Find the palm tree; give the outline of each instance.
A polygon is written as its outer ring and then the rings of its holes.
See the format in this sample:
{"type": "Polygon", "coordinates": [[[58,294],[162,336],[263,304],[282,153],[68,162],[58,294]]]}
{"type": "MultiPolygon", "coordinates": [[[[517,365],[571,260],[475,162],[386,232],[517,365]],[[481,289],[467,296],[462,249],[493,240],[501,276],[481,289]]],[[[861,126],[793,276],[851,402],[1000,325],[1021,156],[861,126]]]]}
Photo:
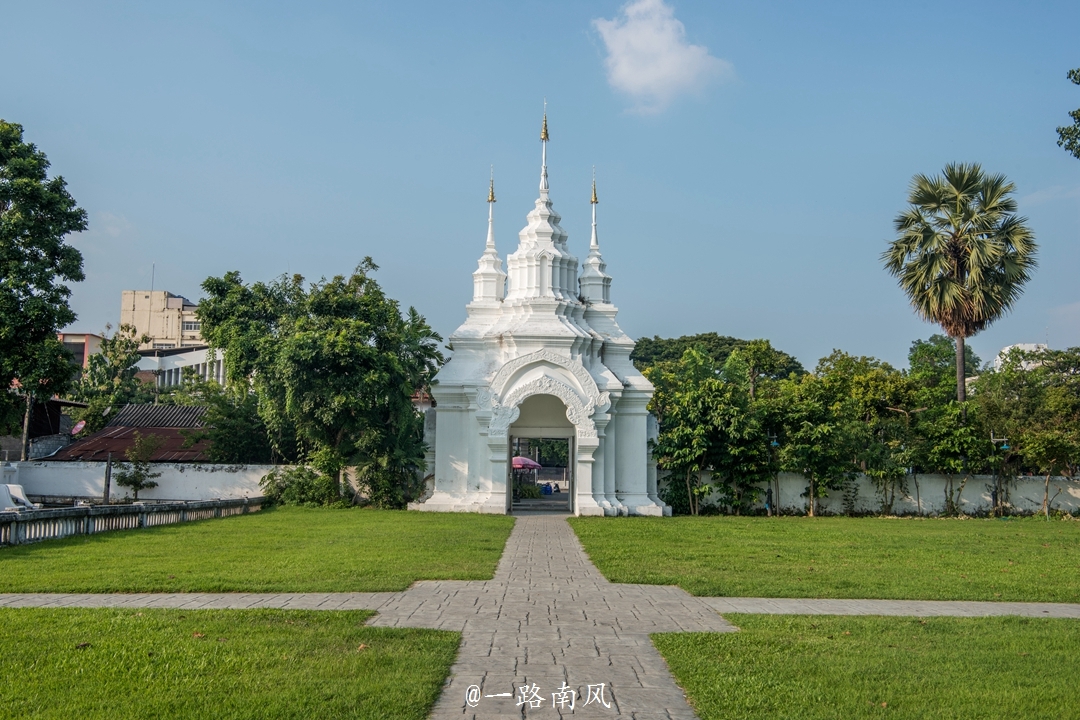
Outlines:
{"type": "Polygon", "coordinates": [[[1034,233],[1026,226],[1026,218],[1016,216],[1017,204],[1011,196],[1016,187],[1002,175],[986,175],[978,164],[948,164],[941,177],[914,176],[908,196],[910,207],[894,220],[898,236],[881,256],[887,270],[896,277],[920,318],[939,324],[956,343],[957,401],[965,401],[964,342],[1008,312],[1020,295],[1032,269],[1036,268],[1034,233]]]}

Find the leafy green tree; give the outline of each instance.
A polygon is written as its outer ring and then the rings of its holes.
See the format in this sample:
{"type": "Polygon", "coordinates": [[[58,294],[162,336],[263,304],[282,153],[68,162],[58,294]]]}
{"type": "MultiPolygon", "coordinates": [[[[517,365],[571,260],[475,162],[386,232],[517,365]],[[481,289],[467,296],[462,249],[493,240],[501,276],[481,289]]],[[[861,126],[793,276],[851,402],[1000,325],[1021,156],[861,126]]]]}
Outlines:
{"type": "Polygon", "coordinates": [[[356,465],[358,482],[377,506],[401,507],[416,488],[416,471],[423,463],[422,417],[412,408],[411,395],[428,387],[443,358],[436,346],[440,338],[412,307],[403,317],[397,302],[387,297],[371,275],[378,267],[367,257],[349,277],[339,276],[304,287],[303,277],[281,278],[273,282],[245,285],[237,272],[206,280],[202,286],[208,295],[198,309],[203,335],[214,349],[223,350],[231,384],[249,384],[258,397],[259,413],[274,443],[295,436],[297,455],[324,475],[339,481],[345,466],[356,465]]]}
{"type": "Polygon", "coordinates": [[[268,432],[258,412],[258,397],[246,383],[224,388],[214,380],[207,381],[197,376],[193,368],[184,368],[180,385],[170,388],[171,392],[159,396],[157,401],[164,403],[205,407],[204,428],[180,431],[185,437],[184,447],[191,447],[203,440],[209,441],[206,453],[211,462],[235,464],[267,464],[276,460],[268,432]]]}
{"type": "Polygon", "coordinates": [[[920,318],[939,324],[955,342],[957,402],[965,401],[965,341],[1008,312],[1019,297],[1036,264],[1034,234],[1026,224],[1026,219],[1016,215],[1015,186],[1002,175],[986,175],[978,164],[948,164],[941,177],[914,176],[909,193],[909,207],[894,220],[898,236],[881,256],[887,270],[896,277],[920,318]]]}
{"type": "Polygon", "coordinates": [[[994,447],[988,436],[983,433],[976,410],[968,404],[953,401],[934,417],[923,423],[921,428],[926,437],[927,445],[927,462],[931,468],[946,475],[945,492],[945,514],[950,515],[961,515],[961,496],[972,476],[978,472],[993,467],[994,447]]]}
{"type": "Polygon", "coordinates": [[[138,336],[133,325],[121,325],[113,335],[109,336],[110,326],[106,326],[99,352],[89,357],[87,366],[70,393],[75,400],[87,403],[87,407],[71,412],[75,419],[85,421],[87,434],[100,430],[107,424],[111,416],[120,411],[127,403],[146,403],[155,401],[154,387],[139,380],[136,376],[141,356],[138,352],[139,345],[149,341],[148,335],[138,336]]]}
{"type": "MultiPolygon", "coordinates": [[[[680,362],[686,350],[693,348],[710,358],[715,368],[722,368],[730,355],[736,348],[742,348],[752,343],[764,343],[768,345],[768,341],[747,341],[711,332],[690,336],[683,336],[678,338],[644,337],[638,340],[631,357],[636,367],[641,371],[659,362],[680,362]]],[[[774,364],[768,372],[770,377],[787,377],[791,372],[801,376],[806,370],[794,357],[768,347],[770,360],[774,364]]]]}
{"type": "Polygon", "coordinates": [[[27,422],[25,411],[45,387],[52,392],[62,392],[71,375],[71,367],[57,362],[56,332],[76,319],[69,305],[70,289],[66,283],[84,280],[80,252],[65,242],[66,235],[86,229],[86,214],[69,194],[63,177],[48,178],[49,163],[45,154],[23,139],[23,127],[0,119],[0,389],[6,391],[18,382],[25,392],[21,395],[0,391],[0,423],[10,430],[18,417],[27,422]]]}
{"type": "Polygon", "coordinates": [[[138,502],[138,493],[143,490],[152,489],[159,484],[152,479],[160,476],[160,472],[151,471],[151,459],[164,442],[163,438],[154,434],[142,435],[137,429],[133,435],[133,442],[125,453],[128,463],[116,471],[115,478],[118,486],[130,488],[133,492],[134,500],[138,502]]]}
{"type": "Polygon", "coordinates": [[[723,384],[714,395],[716,399],[711,408],[712,422],[717,430],[716,446],[712,454],[713,474],[719,481],[720,498],[738,515],[750,509],[762,492],[760,486],[774,478],[780,467],[772,444],[776,436],[770,429],[777,426],[774,375],[785,365],[784,354],[772,349],[767,340],[753,340],[730,354],[720,374],[723,384]]]}
{"type": "MultiPolygon", "coordinates": [[[[1080,108],[1069,113],[1070,117],[1073,121],[1073,125],[1062,126],[1057,128],[1058,138],[1057,144],[1080,160],[1080,108]]],[[[1076,85],[1080,85],[1080,68],[1069,70],[1067,76],[1070,81],[1076,85]]]]}
{"type": "Polygon", "coordinates": [[[21,439],[21,460],[29,460],[29,428],[35,404],[64,393],[75,371],[70,359],[70,355],[55,336],[51,336],[32,348],[27,348],[19,362],[18,391],[25,401],[21,439]]]}
{"type": "Polygon", "coordinates": [[[1005,357],[1000,369],[984,373],[978,380],[973,402],[978,408],[983,435],[1005,438],[997,450],[1001,463],[1014,471],[1026,470],[1044,475],[1044,494],[1042,510],[1049,517],[1051,503],[1050,480],[1055,475],[1073,476],[1080,461],[1080,347],[1062,351],[1044,350],[1033,352],[1014,349],[1005,357]]]}
{"type": "Polygon", "coordinates": [[[835,354],[821,361],[815,371],[799,378],[790,378],[779,383],[780,401],[783,406],[784,440],[778,453],[782,469],[803,474],[807,480],[808,514],[812,517],[817,514],[817,499],[826,495],[831,490],[841,490],[856,477],[860,467],[856,464],[860,449],[865,441],[865,427],[858,418],[858,405],[845,390],[844,384],[830,366],[841,359],[835,354]]]}
{"type": "Polygon", "coordinates": [[[706,380],[715,377],[716,369],[710,359],[693,348],[686,350],[679,362],[662,362],[646,369],[645,374],[655,387],[650,409],[659,421],[660,433],[652,448],[658,467],[684,482],[689,513],[696,516],[699,511],[700,475],[709,468],[710,430],[703,418],[705,401],[702,397],[702,387],[706,380]]]}
{"type": "MultiPolygon", "coordinates": [[[[921,406],[932,407],[943,407],[956,398],[956,358],[954,342],[944,335],[934,334],[925,340],[916,340],[911,344],[908,355],[909,368],[908,376],[914,384],[918,395],[917,401],[921,406]]],[[[974,352],[970,345],[965,345],[964,373],[968,379],[980,372],[981,360],[974,352]]]]}

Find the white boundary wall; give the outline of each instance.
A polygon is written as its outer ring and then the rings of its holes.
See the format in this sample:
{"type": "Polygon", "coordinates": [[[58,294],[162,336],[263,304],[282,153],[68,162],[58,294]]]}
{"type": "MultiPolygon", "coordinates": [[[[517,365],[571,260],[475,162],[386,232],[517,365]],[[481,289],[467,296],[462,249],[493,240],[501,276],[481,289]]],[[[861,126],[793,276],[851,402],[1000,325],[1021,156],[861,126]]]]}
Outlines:
{"type": "MultiPolygon", "coordinates": [[[[905,481],[907,493],[897,492],[892,512],[897,515],[911,515],[920,514],[933,515],[944,512],[947,476],[935,474],[908,476],[905,481]]],[[[1020,476],[1009,481],[1007,493],[1008,506],[1015,512],[1032,513],[1041,511],[1044,494],[1044,476],[1020,476]]],[[[994,476],[976,475],[969,478],[959,500],[959,506],[965,514],[975,515],[988,513],[992,506],[991,492],[995,484],[994,476]]],[[[805,513],[808,506],[804,495],[808,482],[801,474],[781,473],[778,478],[779,494],[774,500],[776,506],[783,512],[805,513]]],[[[1051,512],[1060,511],[1080,515],[1080,478],[1067,478],[1052,475],[1050,483],[1051,512]]],[[[855,507],[856,513],[879,513],[881,509],[881,498],[874,484],[866,476],[860,476],[855,480],[858,493],[855,507]]],[[[844,514],[843,492],[838,490],[818,500],[817,509],[819,514],[844,514]]],[[[703,484],[709,482],[709,473],[703,473],[700,480],[703,484]]],[[[958,488],[963,476],[955,476],[953,485],[958,488]]],[[[761,497],[757,507],[764,507],[764,484],[761,497]]],[[[707,498],[708,502],[716,503],[716,496],[707,498]]]]}
{"type": "MultiPolygon", "coordinates": [[[[255,497],[264,495],[258,483],[275,466],[177,463],[154,463],[151,469],[162,474],[154,480],[159,486],[139,493],[139,500],[178,500],[193,501],[255,497]]],[[[29,461],[13,463],[3,469],[3,482],[22,485],[27,495],[67,498],[85,498],[101,500],[103,496],[106,462],[29,461]]],[[[114,462],[110,498],[115,501],[132,495],[130,489],[116,486],[116,471],[121,464],[114,462]]]]}

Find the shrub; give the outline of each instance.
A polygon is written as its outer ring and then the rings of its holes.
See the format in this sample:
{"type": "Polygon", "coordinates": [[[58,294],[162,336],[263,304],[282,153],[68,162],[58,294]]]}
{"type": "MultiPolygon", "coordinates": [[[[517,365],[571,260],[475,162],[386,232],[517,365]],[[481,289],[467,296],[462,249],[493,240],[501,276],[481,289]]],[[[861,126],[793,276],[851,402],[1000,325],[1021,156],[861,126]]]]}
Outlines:
{"type": "Polygon", "coordinates": [[[542,497],[542,493],[540,487],[534,484],[523,484],[518,489],[518,495],[520,499],[538,499],[542,497]]]}
{"type": "Polygon", "coordinates": [[[161,476],[160,472],[151,471],[151,459],[164,442],[164,439],[154,434],[143,436],[139,431],[135,431],[132,444],[125,454],[129,462],[118,470],[115,477],[117,486],[132,489],[134,496],[134,500],[138,502],[138,493],[142,490],[152,489],[159,484],[152,479],[161,476]]]}
{"type": "Polygon", "coordinates": [[[275,469],[261,479],[260,485],[267,500],[273,504],[314,507],[325,506],[345,507],[349,505],[348,499],[341,496],[334,478],[321,474],[310,468],[300,466],[275,469]]]}

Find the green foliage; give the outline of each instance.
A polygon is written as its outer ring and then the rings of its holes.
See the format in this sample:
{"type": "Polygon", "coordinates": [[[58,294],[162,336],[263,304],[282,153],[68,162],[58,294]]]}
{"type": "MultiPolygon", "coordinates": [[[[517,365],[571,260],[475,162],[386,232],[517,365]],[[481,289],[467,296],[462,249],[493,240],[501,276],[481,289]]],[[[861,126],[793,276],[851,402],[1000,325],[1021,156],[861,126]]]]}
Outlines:
{"type": "Polygon", "coordinates": [[[539,499],[543,496],[540,487],[533,483],[522,483],[515,488],[519,499],[539,499]]]}
{"type": "Polygon", "coordinates": [[[815,516],[817,498],[825,496],[829,490],[840,490],[846,481],[854,477],[859,469],[855,462],[864,431],[857,414],[858,405],[844,390],[843,383],[830,373],[829,357],[819,363],[817,370],[800,378],[781,381],[779,391],[781,405],[783,409],[783,438],[779,452],[781,469],[803,474],[808,482],[806,490],[808,515],[815,516]]]}
{"type": "Polygon", "coordinates": [[[700,486],[700,474],[710,468],[710,455],[714,447],[715,430],[710,423],[715,396],[722,383],[716,378],[717,371],[710,359],[697,349],[688,349],[677,363],[661,363],[646,369],[645,375],[654,385],[655,391],[649,407],[660,422],[660,435],[653,447],[653,454],[660,468],[671,474],[673,482],[685,483],[691,514],[698,514],[699,496],[709,490],[700,486]]]}
{"type": "Polygon", "coordinates": [[[109,336],[110,326],[106,326],[99,352],[89,357],[87,366],[71,393],[74,399],[87,403],[88,408],[73,410],[72,416],[87,423],[84,433],[88,435],[101,429],[108,423],[110,416],[118,412],[128,403],[148,403],[154,401],[154,388],[136,379],[137,364],[141,358],[138,349],[141,343],[149,342],[149,336],[137,336],[135,326],[121,325],[113,335],[109,336]]]}
{"type": "Polygon", "coordinates": [[[907,720],[927,718],[977,718],[988,720],[1023,718],[1054,720],[1075,715],[1075,686],[1065,668],[1075,666],[1075,648],[1080,639],[1080,628],[1074,620],[1019,618],[785,616],[724,614],[740,631],[731,633],[677,633],[652,635],[653,641],[702,720],[797,718],[804,720],[895,718],[907,720]]]}
{"type": "Polygon", "coordinates": [[[246,384],[224,388],[215,381],[206,381],[196,376],[193,369],[185,367],[181,384],[158,401],[179,404],[207,407],[203,420],[205,425],[204,429],[180,431],[185,435],[184,447],[190,447],[204,439],[210,441],[207,454],[211,462],[235,464],[269,464],[275,460],[268,432],[258,412],[258,398],[246,384]]]}
{"type": "Polygon", "coordinates": [[[350,718],[358,720],[424,720],[439,696],[460,642],[460,632],[367,627],[370,611],[131,609],[3,608],[0,619],[8,628],[0,671],[7,678],[21,677],[19,692],[0,695],[0,716],[12,718],[80,718],[84,720],[109,720],[141,718],[257,720],[261,719],[350,718]]]}
{"type": "MultiPolygon", "coordinates": [[[[1062,126],[1057,128],[1058,138],[1057,144],[1075,157],[1080,159],[1080,109],[1070,111],[1069,115],[1073,122],[1073,125],[1062,126]]],[[[1080,85],[1080,68],[1069,70],[1067,76],[1070,81],[1076,85],[1080,85]]]]}
{"type": "Polygon", "coordinates": [[[417,471],[422,465],[424,453],[422,417],[412,408],[411,395],[429,385],[443,359],[435,344],[441,339],[412,307],[403,317],[397,302],[387,297],[370,274],[378,267],[367,257],[349,277],[339,276],[306,286],[300,275],[247,286],[236,271],[203,282],[208,297],[198,307],[203,334],[213,348],[223,351],[231,385],[250,386],[258,397],[258,411],[278,455],[311,465],[326,477],[337,478],[347,465],[357,465],[357,480],[371,501],[379,507],[401,507],[418,489],[417,471]]]}
{"type": "MultiPolygon", "coordinates": [[[[70,289],[66,283],[82,281],[84,277],[81,252],[64,242],[68,234],[86,229],[86,214],[69,194],[63,177],[48,178],[48,158],[32,144],[24,142],[22,126],[0,119],[0,389],[8,390],[16,380],[32,400],[64,392],[73,372],[60,345],[56,340],[56,332],[77,318],[69,305],[70,289]]],[[[0,431],[9,431],[19,423],[26,401],[7,392],[0,392],[0,431]]]]}
{"type": "Polygon", "coordinates": [[[63,394],[75,372],[75,368],[70,361],[70,355],[54,335],[31,347],[24,348],[18,361],[16,370],[19,387],[15,390],[0,393],[0,434],[20,434],[25,415],[33,404],[44,401],[55,395],[63,394]]]}
{"type": "Polygon", "coordinates": [[[297,466],[276,469],[262,478],[260,485],[264,495],[271,504],[310,507],[329,506],[340,507],[348,504],[341,494],[335,478],[326,476],[311,468],[297,466]]]}
{"type": "Polygon", "coordinates": [[[662,361],[645,370],[656,389],[650,408],[660,421],[660,435],[652,449],[660,467],[672,475],[667,491],[672,497],[672,507],[681,510],[684,502],[690,514],[700,514],[702,497],[715,495],[721,504],[739,515],[754,503],[759,492],[758,484],[769,479],[776,470],[768,433],[769,411],[765,403],[755,401],[754,388],[768,364],[779,356],[765,343],[733,351],[723,369],[716,368],[711,359],[696,349],[688,349],[677,363],[662,361]],[[710,472],[711,482],[703,484],[701,480],[703,472],[710,472]],[[683,486],[676,490],[670,486],[677,484],[683,486]]]}
{"type": "Polygon", "coordinates": [[[117,470],[114,475],[114,479],[117,485],[131,489],[136,502],[140,491],[155,488],[159,484],[152,479],[158,477],[162,474],[151,470],[151,459],[164,442],[163,438],[151,433],[144,436],[137,429],[133,435],[133,442],[125,453],[128,463],[117,470]]]}
{"type": "Polygon", "coordinates": [[[538,460],[542,465],[552,467],[568,467],[569,459],[569,442],[564,439],[529,439],[530,450],[535,450],[539,459],[538,460]]]}
{"type": "MultiPolygon", "coordinates": [[[[678,338],[644,337],[637,341],[631,357],[636,367],[642,371],[658,362],[678,362],[688,349],[695,349],[709,357],[716,368],[723,367],[732,351],[755,342],[768,342],[766,341],[748,341],[726,336],[721,336],[714,332],[710,332],[691,336],[682,336],[678,338]]],[[[772,377],[785,377],[792,373],[799,375],[805,372],[803,366],[793,357],[779,351],[774,351],[779,359],[778,366],[771,369],[772,377]]]]}
{"type": "MultiPolygon", "coordinates": [[[[956,342],[957,358],[965,358],[964,342],[1008,312],[1020,296],[1032,270],[1036,267],[1034,233],[1016,213],[1015,186],[1002,175],[986,175],[978,164],[948,164],[941,177],[914,176],[908,195],[909,207],[894,220],[898,236],[881,256],[886,268],[897,280],[920,318],[940,325],[956,342]]],[[[957,401],[965,401],[965,384],[957,382],[957,401]]]]}
{"type": "Polygon", "coordinates": [[[511,516],[293,507],[279,507],[234,517],[69,538],[0,549],[0,592],[114,593],[119,592],[398,592],[421,580],[491,580],[514,521],[511,516]]]}
{"type": "Polygon", "coordinates": [[[1061,351],[1044,350],[1033,353],[1014,348],[1006,357],[1000,369],[983,373],[976,383],[973,403],[978,409],[981,435],[1006,439],[990,451],[990,462],[1002,474],[1023,471],[1034,472],[1044,476],[1043,512],[1048,517],[1051,511],[1050,480],[1053,476],[1075,476],[1080,465],[1080,347],[1061,351]]]}

